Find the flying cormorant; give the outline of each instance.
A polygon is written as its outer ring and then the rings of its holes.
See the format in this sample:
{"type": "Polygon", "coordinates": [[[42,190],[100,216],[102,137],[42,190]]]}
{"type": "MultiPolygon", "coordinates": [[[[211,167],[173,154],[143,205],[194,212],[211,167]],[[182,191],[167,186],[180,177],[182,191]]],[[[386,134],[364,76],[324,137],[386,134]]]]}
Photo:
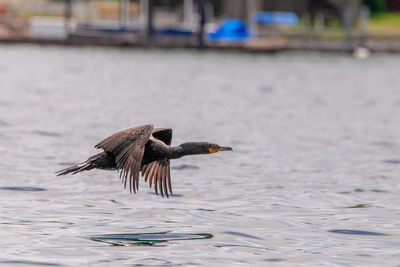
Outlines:
{"type": "Polygon", "coordinates": [[[149,181],[150,188],[154,184],[154,189],[156,194],[160,191],[161,195],[168,197],[168,191],[172,196],[172,191],[170,173],[170,160],[179,158],[186,155],[205,154],[209,154],[222,151],[231,151],[232,147],[223,147],[216,144],[205,142],[194,142],[184,143],[178,146],[171,146],[172,134],[172,129],[168,128],[161,128],[153,129],[153,125],[144,125],[122,130],[110,136],[99,143],[95,147],[104,151],[89,158],[84,162],[57,172],[58,176],[70,173],[74,174],[86,170],[96,169],[118,170],[125,188],[129,179],[129,184],[130,192],[138,190],[139,182],[139,172],[144,177],[145,182],[149,181]]]}

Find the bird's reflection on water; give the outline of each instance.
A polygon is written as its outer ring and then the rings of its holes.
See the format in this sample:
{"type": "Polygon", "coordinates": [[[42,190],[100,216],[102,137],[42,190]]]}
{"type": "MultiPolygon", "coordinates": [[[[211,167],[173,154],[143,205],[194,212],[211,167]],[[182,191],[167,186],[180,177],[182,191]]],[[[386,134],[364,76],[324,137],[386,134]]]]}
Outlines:
{"type": "Polygon", "coordinates": [[[170,168],[173,169],[178,170],[193,169],[199,169],[199,167],[195,165],[183,164],[176,166],[170,168]]]}
{"type": "Polygon", "coordinates": [[[209,239],[213,238],[213,235],[209,233],[200,233],[188,234],[165,232],[160,232],[156,233],[131,233],[111,234],[107,234],[96,236],[87,237],[94,241],[96,241],[111,244],[115,246],[155,246],[159,245],[163,243],[174,241],[205,239],[209,239]]]}

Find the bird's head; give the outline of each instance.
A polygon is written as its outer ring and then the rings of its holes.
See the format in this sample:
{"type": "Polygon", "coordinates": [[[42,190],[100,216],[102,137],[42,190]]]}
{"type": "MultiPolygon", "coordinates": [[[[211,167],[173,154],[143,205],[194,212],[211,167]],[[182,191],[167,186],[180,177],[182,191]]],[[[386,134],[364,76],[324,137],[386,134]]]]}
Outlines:
{"type": "Polygon", "coordinates": [[[223,147],[216,144],[210,143],[208,143],[208,148],[207,146],[208,153],[214,153],[224,151],[232,151],[232,148],[230,147],[223,147]]]}
{"type": "Polygon", "coordinates": [[[203,142],[191,142],[189,143],[185,143],[181,145],[185,151],[189,152],[191,154],[210,154],[223,151],[232,151],[232,147],[224,147],[213,143],[203,142]]]}

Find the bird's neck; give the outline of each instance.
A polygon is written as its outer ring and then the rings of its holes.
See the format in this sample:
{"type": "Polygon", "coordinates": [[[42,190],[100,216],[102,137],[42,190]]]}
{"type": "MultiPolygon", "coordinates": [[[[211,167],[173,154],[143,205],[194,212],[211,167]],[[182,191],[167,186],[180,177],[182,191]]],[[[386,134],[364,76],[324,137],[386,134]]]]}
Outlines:
{"type": "Polygon", "coordinates": [[[201,143],[191,142],[189,143],[184,143],[178,146],[171,146],[171,158],[174,159],[189,155],[204,154],[205,154],[202,150],[198,144],[200,144],[201,143]]]}
{"type": "Polygon", "coordinates": [[[182,157],[186,155],[184,152],[184,151],[181,146],[171,146],[170,149],[169,154],[170,152],[170,158],[172,159],[176,159],[182,157]]]}

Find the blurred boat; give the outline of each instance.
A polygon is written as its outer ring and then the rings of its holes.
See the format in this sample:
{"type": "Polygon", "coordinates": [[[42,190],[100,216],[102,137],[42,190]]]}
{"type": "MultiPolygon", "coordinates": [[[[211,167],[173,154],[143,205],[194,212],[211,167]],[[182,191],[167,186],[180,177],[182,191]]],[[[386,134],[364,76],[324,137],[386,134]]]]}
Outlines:
{"type": "Polygon", "coordinates": [[[238,19],[228,19],[219,24],[216,30],[207,33],[206,38],[209,41],[213,41],[218,42],[216,41],[229,42],[240,42],[247,41],[250,37],[249,30],[247,26],[242,20],[238,19]]]}

